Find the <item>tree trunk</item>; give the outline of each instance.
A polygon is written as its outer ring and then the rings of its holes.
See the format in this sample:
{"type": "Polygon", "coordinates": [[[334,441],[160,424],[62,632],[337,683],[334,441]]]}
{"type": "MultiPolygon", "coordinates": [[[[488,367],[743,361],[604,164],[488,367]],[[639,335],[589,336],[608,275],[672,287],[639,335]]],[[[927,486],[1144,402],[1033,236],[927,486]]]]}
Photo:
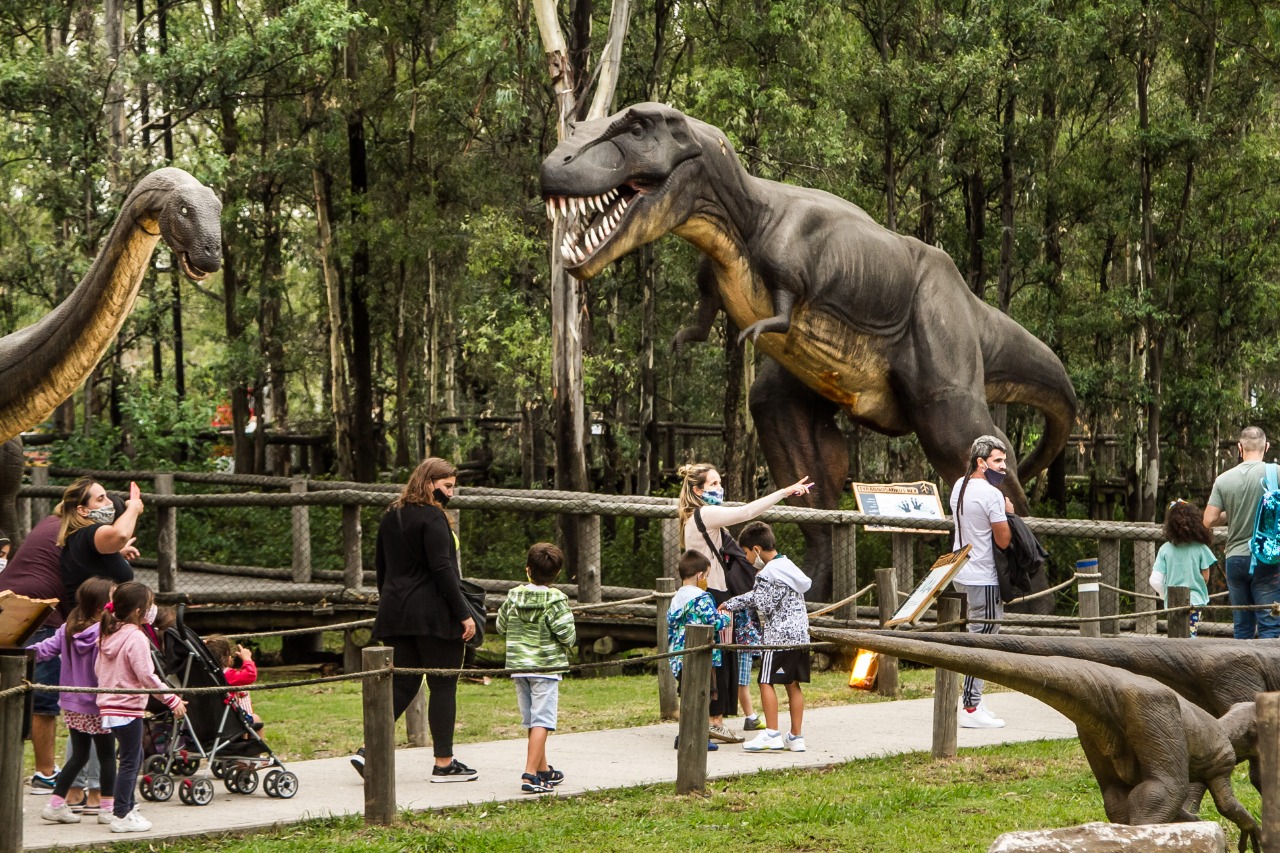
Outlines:
{"type": "MultiPolygon", "coordinates": [[[[1160,474],[1162,399],[1162,370],[1165,336],[1163,324],[1146,312],[1142,323],[1146,345],[1142,356],[1145,361],[1146,385],[1150,392],[1145,405],[1143,431],[1137,436],[1141,446],[1136,465],[1137,482],[1135,513],[1130,520],[1153,521],[1160,474]]],[[[1141,223],[1139,289],[1149,295],[1154,291],[1154,267],[1155,245],[1152,183],[1153,159],[1149,141],[1150,126],[1149,99],[1150,80],[1156,58],[1153,50],[1149,1],[1143,0],[1137,69],[1137,91],[1139,134],[1139,164],[1141,223]]]]}
{"type": "MultiPolygon", "coordinates": [[[[351,346],[350,382],[352,407],[351,442],[355,457],[350,466],[357,481],[370,482],[376,479],[377,465],[376,439],[373,421],[372,343],[367,295],[370,264],[369,242],[364,232],[364,198],[368,189],[368,164],[364,130],[364,109],[357,105],[348,114],[347,130],[351,192],[353,197],[351,207],[351,222],[356,239],[352,259],[352,269],[348,293],[350,310],[349,323],[351,346]]],[[[348,44],[346,54],[346,79],[354,92],[358,79],[358,47],[354,35],[348,44]]]]}

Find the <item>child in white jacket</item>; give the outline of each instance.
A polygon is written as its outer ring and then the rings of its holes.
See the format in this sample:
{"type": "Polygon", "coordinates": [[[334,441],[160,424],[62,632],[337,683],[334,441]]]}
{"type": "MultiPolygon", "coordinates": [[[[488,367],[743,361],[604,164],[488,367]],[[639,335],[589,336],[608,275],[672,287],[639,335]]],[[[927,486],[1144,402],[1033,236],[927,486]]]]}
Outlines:
{"type": "MultiPolygon", "coordinates": [[[[746,554],[762,567],[756,576],[753,590],[726,601],[719,609],[730,612],[751,607],[757,612],[762,628],[763,645],[806,646],[809,642],[808,617],[804,597],[812,582],[793,561],[777,552],[774,534],[770,526],[762,522],[752,522],[740,533],[739,542],[746,554]]],[[[761,701],[766,723],[765,730],[742,746],[746,751],[787,750],[801,752],[806,749],[802,733],[804,703],[801,685],[810,681],[810,654],[808,648],[789,648],[780,650],[764,649],[759,678],[761,701]],[[777,693],[772,685],[785,685],[789,702],[790,732],[784,737],[779,729],[777,693]]]]}

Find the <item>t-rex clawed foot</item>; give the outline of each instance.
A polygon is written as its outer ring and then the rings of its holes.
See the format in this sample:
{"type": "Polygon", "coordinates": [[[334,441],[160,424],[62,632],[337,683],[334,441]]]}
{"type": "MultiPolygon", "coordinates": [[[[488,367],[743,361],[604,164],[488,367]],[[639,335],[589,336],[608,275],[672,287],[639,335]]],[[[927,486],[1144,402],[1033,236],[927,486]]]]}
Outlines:
{"type": "Polygon", "coordinates": [[[752,324],[740,333],[737,343],[741,344],[749,337],[753,344],[762,333],[768,332],[785,334],[790,328],[791,324],[789,317],[774,317],[759,321],[752,324]]]}

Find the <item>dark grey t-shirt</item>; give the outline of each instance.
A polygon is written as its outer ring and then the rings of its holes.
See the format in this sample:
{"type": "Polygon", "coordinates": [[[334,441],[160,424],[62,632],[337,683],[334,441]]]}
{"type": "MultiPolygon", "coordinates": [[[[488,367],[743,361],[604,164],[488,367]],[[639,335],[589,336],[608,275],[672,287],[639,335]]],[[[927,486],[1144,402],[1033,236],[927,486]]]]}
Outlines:
{"type": "Polygon", "coordinates": [[[1265,463],[1261,461],[1246,461],[1223,473],[1215,480],[1209,500],[1209,505],[1223,510],[1227,517],[1227,528],[1226,557],[1250,556],[1249,542],[1252,536],[1257,510],[1263,494],[1262,479],[1265,474],[1265,463]]]}

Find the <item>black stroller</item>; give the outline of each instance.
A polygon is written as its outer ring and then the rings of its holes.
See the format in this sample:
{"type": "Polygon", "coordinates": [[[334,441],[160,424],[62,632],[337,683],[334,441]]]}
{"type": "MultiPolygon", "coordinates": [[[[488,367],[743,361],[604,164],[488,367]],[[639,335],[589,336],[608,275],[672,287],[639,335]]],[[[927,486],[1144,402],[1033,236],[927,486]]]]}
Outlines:
{"type": "Polygon", "coordinates": [[[288,771],[260,736],[251,717],[244,712],[235,697],[236,690],[227,685],[221,663],[214,658],[199,636],[183,622],[184,607],[179,606],[176,625],[166,630],[162,650],[153,650],[157,668],[173,687],[224,687],[227,692],[199,694],[186,697],[188,713],[180,720],[161,703],[153,698],[144,727],[144,750],[148,753],[139,782],[139,794],[149,801],[169,801],[176,787],[181,802],[190,805],[207,805],[214,797],[213,782],[206,776],[197,775],[203,760],[214,777],[221,779],[229,792],[250,795],[259,787],[259,772],[267,771],[261,781],[264,792],[271,797],[290,799],[298,792],[298,776],[288,771]]]}

